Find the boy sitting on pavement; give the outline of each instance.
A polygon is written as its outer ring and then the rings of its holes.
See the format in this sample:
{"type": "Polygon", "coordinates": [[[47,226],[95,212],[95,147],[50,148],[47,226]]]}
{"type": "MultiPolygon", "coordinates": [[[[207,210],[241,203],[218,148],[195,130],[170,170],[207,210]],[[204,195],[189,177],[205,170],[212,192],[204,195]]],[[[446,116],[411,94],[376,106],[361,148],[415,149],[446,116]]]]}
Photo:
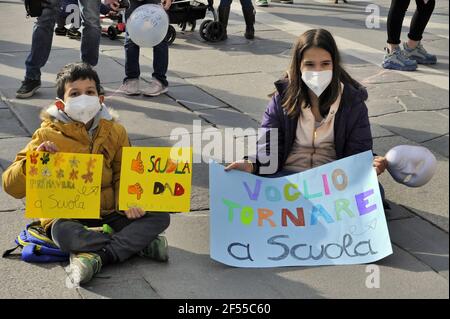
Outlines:
{"type": "Polygon", "coordinates": [[[66,65],[58,74],[56,80],[57,92],[57,101],[41,114],[42,123],[40,128],[36,130],[27,146],[18,153],[15,160],[2,176],[4,191],[16,198],[26,197],[26,151],[64,152],[102,154],[103,160],[101,199],[101,218],[81,220],[65,219],[41,219],[41,223],[47,233],[62,250],[71,253],[69,278],[75,285],[86,283],[106,265],[121,262],[136,254],[152,258],[159,261],[168,261],[167,242],[164,236],[159,235],[169,226],[171,216],[167,213],[158,213],[148,214],[139,208],[132,208],[124,212],[118,211],[118,204],[122,151],[122,147],[131,146],[125,128],[114,119],[110,112],[103,104],[104,96],[98,94],[100,87],[100,81],[96,72],[87,63],[74,63],[66,65]],[[93,227],[101,226],[107,223],[114,231],[113,235],[89,230],[84,226],[93,227]]]}

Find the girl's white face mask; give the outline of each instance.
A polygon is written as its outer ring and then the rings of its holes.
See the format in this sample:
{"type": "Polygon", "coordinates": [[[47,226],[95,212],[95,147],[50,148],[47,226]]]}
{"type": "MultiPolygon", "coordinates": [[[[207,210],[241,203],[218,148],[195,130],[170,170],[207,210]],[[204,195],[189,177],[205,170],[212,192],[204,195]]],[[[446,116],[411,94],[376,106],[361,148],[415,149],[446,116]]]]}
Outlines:
{"type": "Polygon", "coordinates": [[[64,111],[72,120],[84,123],[85,124],[89,122],[90,120],[94,118],[101,108],[101,105],[98,96],[89,96],[84,94],[70,99],[65,103],[64,111]]]}
{"type": "Polygon", "coordinates": [[[308,86],[308,88],[312,90],[318,98],[322,94],[331,82],[333,73],[332,70],[327,70],[325,71],[306,71],[302,73],[302,79],[304,83],[308,86]]]}

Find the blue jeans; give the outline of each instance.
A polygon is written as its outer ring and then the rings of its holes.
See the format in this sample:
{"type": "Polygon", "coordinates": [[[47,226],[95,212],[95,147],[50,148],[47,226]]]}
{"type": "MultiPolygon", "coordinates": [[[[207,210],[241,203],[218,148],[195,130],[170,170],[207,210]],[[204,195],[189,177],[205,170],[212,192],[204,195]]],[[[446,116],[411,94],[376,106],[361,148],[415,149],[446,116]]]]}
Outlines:
{"type": "MultiPolygon", "coordinates": [[[[166,75],[168,69],[169,57],[169,44],[164,40],[153,48],[153,70],[152,77],[161,82],[164,86],[168,86],[168,83],[166,75]]],[[[125,81],[129,79],[137,79],[140,75],[140,65],[139,63],[140,47],[130,39],[128,32],[126,32],[124,48],[125,47],[125,81]]],[[[155,3],[155,1],[141,1],[143,2],[131,1],[130,6],[126,13],[126,18],[128,18],[135,9],[141,5],[149,3],[155,3]]]]}
{"type": "MultiPolygon", "coordinates": [[[[43,9],[42,15],[38,17],[33,29],[31,51],[27,58],[25,63],[26,67],[26,73],[25,78],[33,80],[40,80],[41,74],[40,69],[46,64],[51,50],[54,28],[57,17],[59,13],[59,6],[60,0],[48,0],[50,4],[43,9]]],[[[81,60],[93,66],[97,65],[99,56],[99,49],[101,33],[101,29],[99,15],[99,8],[100,0],[78,0],[81,13],[82,25],[81,50],[81,60]]]]}
{"type": "MultiPolygon", "coordinates": [[[[252,2],[252,0],[240,0],[240,1],[242,8],[250,8],[251,6],[252,10],[254,8],[252,2]]],[[[231,6],[231,4],[233,0],[221,0],[219,6],[231,6]]]]}

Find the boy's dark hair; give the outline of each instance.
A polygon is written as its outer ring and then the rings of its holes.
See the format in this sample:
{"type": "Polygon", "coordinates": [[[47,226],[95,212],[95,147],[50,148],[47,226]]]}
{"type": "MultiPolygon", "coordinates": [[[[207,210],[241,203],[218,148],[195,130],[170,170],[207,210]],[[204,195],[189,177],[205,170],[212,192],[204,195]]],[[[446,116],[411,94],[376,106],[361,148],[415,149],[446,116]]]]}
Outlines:
{"type": "Polygon", "coordinates": [[[94,80],[96,84],[97,93],[101,92],[100,91],[100,81],[99,77],[97,73],[89,64],[82,62],[75,63],[71,63],[64,66],[58,73],[56,79],[57,97],[64,100],[65,88],[66,83],[74,82],[78,80],[83,80],[87,79],[94,80]]]}

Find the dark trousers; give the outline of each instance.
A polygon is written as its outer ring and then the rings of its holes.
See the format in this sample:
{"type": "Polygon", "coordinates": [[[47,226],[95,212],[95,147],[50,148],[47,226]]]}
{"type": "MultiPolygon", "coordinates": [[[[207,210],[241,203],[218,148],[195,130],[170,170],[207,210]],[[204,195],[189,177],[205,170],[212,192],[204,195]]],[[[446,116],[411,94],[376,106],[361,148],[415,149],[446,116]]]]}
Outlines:
{"type": "MultiPolygon", "coordinates": [[[[48,4],[44,8],[41,16],[38,17],[34,25],[31,44],[31,51],[25,62],[26,68],[25,78],[31,80],[40,80],[41,76],[41,69],[46,63],[49,57],[51,50],[55,23],[59,13],[59,8],[60,0],[48,0],[48,4]]],[[[99,56],[99,49],[101,33],[101,29],[99,15],[99,8],[100,0],[78,0],[81,16],[83,30],[81,40],[81,61],[85,62],[93,66],[97,65],[99,56]]]]}
{"type": "MultiPolygon", "coordinates": [[[[168,83],[166,75],[168,69],[169,57],[169,44],[164,40],[153,48],[153,70],[152,77],[161,82],[164,86],[168,86],[168,83]]],[[[137,79],[140,75],[140,65],[139,63],[140,47],[132,41],[126,32],[125,41],[125,72],[126,76],[124,80],[131,79],[137,79]]],[[[140,2],[133,0],[135,1],[130,1],[130,7],[126,13],[126,20],[135,9],[141,5],[149,3],[155,3],[155,0],[149,0],[140,2]]]]}
{"type": "MultiPolygon", "coordinates": [[[[240,1],[242,8],[254,8],[251,0],[240,0],[240,1]]],[[[221,0],[220,2],[220,6],[231,6],[232,0],[221,0]]]]}
{"type": "Polygon", "coordinates": [[[138,219],[132,220],[118,213],[113,213],[98,219],[85,219],[81,220],[65,219],[59,219],[53,223],[51,230],[51,237],[60,248],[61,250],[69,252],[90,252],[105,251],[113,258],[112,262],[122,262],[143,249],[162,232],[169,226],[171,216],[167,213],[149,213],[138,219]],[[115,231],[112,235],[94,231],[88,230],[83,226],[94,227],[99,227],[106,223],[115,231]]]}
{"type": "MultiPolygon", "coordinates": [[[[392,0],[388,16],[387,23],[388,43],[393,44],[401,44],[400,38],[403,21],[410,2],[410,0],[392,0]]],[[[431,16],[435,6],[435,0],[430,0],[426,3],[422,0],[416,0],[416,5],[417,7],[410,24],[410,30],[408,34],[408,38],[414,41],[420,41],[426,26],[431,16]]]]}

